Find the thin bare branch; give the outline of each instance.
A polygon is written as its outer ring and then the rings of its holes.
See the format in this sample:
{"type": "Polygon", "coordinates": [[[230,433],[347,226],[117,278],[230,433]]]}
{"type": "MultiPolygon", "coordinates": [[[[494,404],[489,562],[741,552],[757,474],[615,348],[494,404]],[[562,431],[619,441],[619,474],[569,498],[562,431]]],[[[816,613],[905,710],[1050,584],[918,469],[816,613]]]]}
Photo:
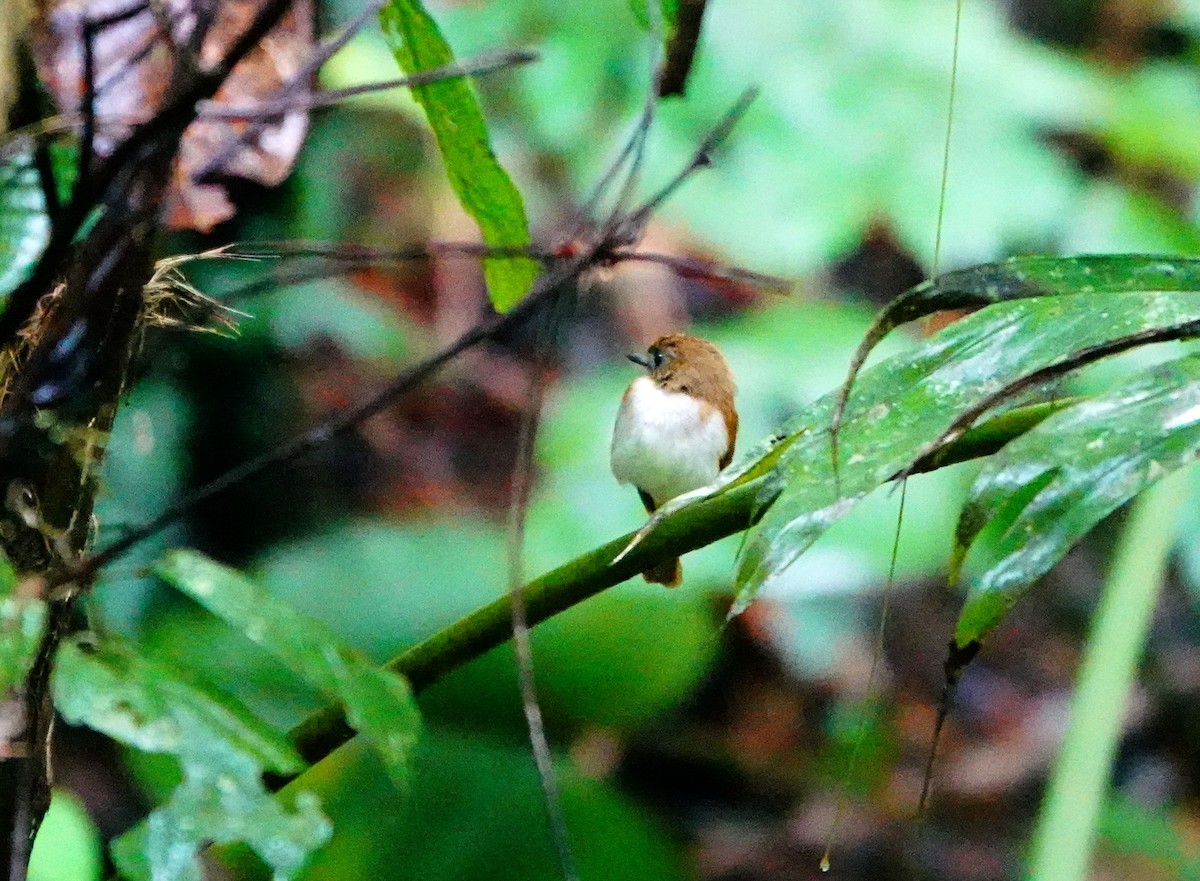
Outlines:
{"type": "MultiPolygon", "coordinates": [[[[279,89],[279,95],[287,95],[299,88],[307,89],[316,73],[325,62],[348,43],[367,22],[377,15],[383,4],[383,0],[370,0],[357,15],[332,38],[318,45],[313,53],[288,81],[279,89]]],[[[195,180],[204,182],[221,169],[247,144],[259,133],[267,120],[261,119],[250,124],[235,136],[225,141],[193,176],[195,180]]],[[[278,111],[271,116],[279,116],[278,111]]]]}
{"type": "Polygon", "coordinates": [[[631,242],[639,241],[649,219],[678,189],[688,179],[697,171],[712,165],[712,152],[723,143],[758,95],[758,89],[752,88],[743,92],[732,106],[721,118],[693,154],[688,163],[656,194],[649,199],[638,209],[622,220],[620,233],[614,233],[614,237],[631,242]]]}
{"type": "Polygon", "coordinates": [[[626,248],[619,248],[612,251],[611,258],[614,262],[641,262],[662,265],[685,277],[695,277],[712,280],[729,281],[783,294],[791,293],[795,287],[795,282],[781,277],[733,266],[729,266],[710,261],[652,252],[644,252],[626,248]]]}
{"type": "Polygon", "coordinates": [[[92,167],[95,158],[96,98],[95,40],[101,28],[90,19],[85,18],[82,30],[84,87],[81,102],[82,129],[77,164],[77,175],[72,194],[72,201],[87,188],[92,167]]]}
{"type": "Polygon", "coordinates": [[[485,341],[502,335],[520,325],[544,305],[546,299],[556,294],[590,265],[594,257],[591,251],[564,262],[540,278],[524,301],[513,311],[503,316],[494,316],[474,326],[445,348],[403,371],[376,394],[291,440],[224,473],[95,554],[81,561],[63,581],[89,582],[97,571],[139,543],[163,530],[199,504],[265,471],[286,466],[381,412],[410,390],[423,382],[460,354],[485,341]]]}
{"type": "Polygon", "coordinates": [[[350,98],[387,90],[424,85],[442,80],[470,76],[481,76],[537,61],[541,57],[536,52],[523,50],[482,54],[473,59],[426,70],[409,76],[306,95],[282,96],[254,105],[239,107],[226,107],[211,101],[201,102],[200,115],[208,119],[234,120],[249,119],[268,121],[287,113],[306,111],[330,106],[350,98]]]}
{"type": "Polygon", "coordinates": [[[546,363],[557,323],[557,311],[551,303],[537,329],[537,339],[529,376],[526,408],[519,433],[517,455],[514,465],[509,510],[507,545],[509,592],[511,599],[511,625],[521,699],[531,746],[543,792],[543,800],[560,865],[565,881],[578,881],[578,874],[537,692],[527,607],[525,600],[524,548],[527,510],[532,481],[534,449],[548,375],[546,363]]]}

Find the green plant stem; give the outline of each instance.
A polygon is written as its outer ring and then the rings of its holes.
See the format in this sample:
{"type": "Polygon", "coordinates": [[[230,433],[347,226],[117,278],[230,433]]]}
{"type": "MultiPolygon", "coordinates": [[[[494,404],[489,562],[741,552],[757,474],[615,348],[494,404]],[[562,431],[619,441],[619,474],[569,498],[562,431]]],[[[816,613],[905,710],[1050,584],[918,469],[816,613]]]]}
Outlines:
{"type": "Polygon", "coordinates": [[[1148,490],[1133,503],[1114,556],[1081,663],[1067,731],[1050,780],[1033,840],[1027,876],[1032,881],[1085,881],[1103,802],[1109,789],[1111,768],[1120,738],[1129,694],[1136,680],[1137,669],[1175,535],[1176,516],[1189,494],[1189,469],[1183,469],[1148,490]]]}
{"type": "MultiPolygon", "coordinates": [[[[723,493],[683,509],[665,520],[615,566],[611,561],[627,547],[635,534],[630,532],[531,581],[524,590],[528,624],[532,627],[602,591],[637,575],[656,563],[705,546],[751,526],[767,509],[771,500],[759,498],[766,479],[761,477],[728,488],[723,493]]],[[[482,607],[389,661],[387,668],[405,677],[415,692],[424,689],[453,670],[506,642],[511,636],[511,599],[507,594],[482,607]]],[[[1060,402],[1019,408],[991,419],[915,466],[912,473],[929,471],[991,454],[1065,405],[1060,402]]],[[[309,763],[317,762],[355,735],[338,705],[330,705],[305,719],[291,731],[291,737],[300,755],[309,763]]],[[[287,781],[278,778],[271,781],[276,787],[287,781]]]]}

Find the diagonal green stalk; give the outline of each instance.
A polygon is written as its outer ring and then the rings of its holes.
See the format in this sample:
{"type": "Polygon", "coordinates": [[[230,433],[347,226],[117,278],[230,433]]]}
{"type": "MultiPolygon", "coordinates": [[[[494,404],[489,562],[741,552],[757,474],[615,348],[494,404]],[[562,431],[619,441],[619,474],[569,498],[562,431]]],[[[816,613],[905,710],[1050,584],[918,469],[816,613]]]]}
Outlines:
{"type": "MultiPolygon", "coordinates": [[[[672,514],[618,561],[612,562],[628,548],[634,533],[626,534],[531,581],[523,590],[529,627],[538,624],[604,590],[637,575],[654,564],[707,545],[749,527],[769,507],[759,496],[766,479],[762,477],[730,487],[723,493],[672,514]]],[[[417,693],[452,671],[507,641],[511,636],[511,596],[505,595],[467,615],[391,660],[387,668],[405,677],[417,693]]],[[[1066,404],[1062,401],[1014,409],[984,423],[913,467],[913,473],[924,472],[992,454],[1066,404]]],[[[290,732],[298,752],[308,763],[316,763],[354,736],[339,705],[330,705],[306,718],[290,732]]],[[[275,778],[271,784],[281,786],[287,779],[275,778]]]]}
{"type": "Polygon", "coordinates": [[[1112,764],[1119,742],[1129,694],[1136,680],[1137,670],[1173,543],[1178,512],[1189,495],[1189,469],[1183,469],[1150,488],[1133,503],[1114,555],[1103,593],[1086,646],[1071,707],[1070,722],[1049,784],[1033,839],[1026,877],[1032,881],[1086,881],[1101,810],[1109,789],[1112,764]]]}

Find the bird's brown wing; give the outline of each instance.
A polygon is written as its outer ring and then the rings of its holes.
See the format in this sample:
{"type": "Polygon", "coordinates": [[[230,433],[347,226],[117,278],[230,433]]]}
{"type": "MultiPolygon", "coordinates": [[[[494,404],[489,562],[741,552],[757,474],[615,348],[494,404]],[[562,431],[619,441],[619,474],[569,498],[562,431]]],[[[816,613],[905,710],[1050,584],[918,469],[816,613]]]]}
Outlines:
{"type": "Polygon", "coordinates": [[[727,406],[722,406],[721,411],[724,417],[729,437],[729,443],[727,449],[719,461],[719,468],[723,469],[729,465],[734,455],[738,425],[738,414],[731,401],[727,406]]]}

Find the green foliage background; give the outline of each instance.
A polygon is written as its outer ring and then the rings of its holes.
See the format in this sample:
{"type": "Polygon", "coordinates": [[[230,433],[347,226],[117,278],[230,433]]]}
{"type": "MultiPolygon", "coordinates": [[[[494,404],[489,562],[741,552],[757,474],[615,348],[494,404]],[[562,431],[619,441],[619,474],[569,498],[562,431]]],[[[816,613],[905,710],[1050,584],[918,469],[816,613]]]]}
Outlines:
{"type": "MultiPolygon", "coordinates": [[[[876,0],[814,4],[713,2],[687,98],[664,105],[648,143],[645,192],[674,172],[724,106],[749,84],[764,90],[731,142],[662,212],[659,234],[679,249],[804,280],[795,295],[697,317],[696,331],[722,345],[740,382],[741,448],[749,450],[839,384],[874,311],[861,291],[831,292],[828,271],[880,227],[927,273],[933,269],[954,20],[952,3],[876,0]]],[[[1198,252],[1194,189],[1200,171],[1196,52],[1189,50],[1118,65],[1094,47],[1056,45],[1019,33],[997,2],[965,2],[939,269],[952,269],[1022,253],[1198,252]],[[1090,150],[1105,158],[1099,173],[1081,158],[1090,150]]],[[[96,594],[96,620],[139,644],[150,662],[188,671],[273,725],[287,728],[324,703],[321,688],[144,571],[167,547],[193,543],[240,568],[274,598],[327,626],[326,638],[381,662],[504,592],[503,512],[474,495],[389,512],[363,485],[346,486],[337,462],[355,450],[337,447],[299,478],[271,477],[231,500],[225,531],[201,515],[111,569],[96,594]]],[[[735,585],[736,538],[687,557],[688,586],[673,592],[631,581],[551,620],[534,634],[535,672],[562,774],[564,803],[584,878],[689,878],[699,873],[670,818],[617,776],[592,770],[578,752],[595,741],[623,744],[686,727],[685,714],[725,659],[721,616],[729,596],[752,581],[746,561],[735,585]]],[[[239,339],[160,342],[115,429],[100,508],[101,540],[154,512],[196,480],[276,442],[307,421],[304,365],[332,352],[363,387],[436,347],[439,332],[413,310],[391,309],[361,278],[311,281],[236,304],[247,312],[239,339]]],[[[458,671],[418,698],[424,723],[405,794],[396,791],[374,755],[355,742],[304,778],[336,833],[299,877],[558,878],[507,646],[458,671]]],[[[626,3],[554,4],[523,0],[432,8],[458,58],[489,49],[534,46],[542,61],[479,85],[494,149],[523,192],[534,233],[552,237],[632,126],[646,87],[646,36],[626,3]]],[[[364,98],[318,116],[297,170],[279,190],[246,202],[227,239],[316,239],[390,245],[465,234],[416,102],[402,93],[364,98]],[[389,214],[367,194],[385,184],[402,209],[389,214]]],[[[587,302],[543,414],[526,546],[526,570],[537,575],[641,523],[638,500],[613,482],[607,466],[608,431],[631,370],[618,356],[624,347],[611,296],[601,289],[587,302]]],[[[866,645],[889,563],[897,497],[878,488],[791,567],[771,575],[762,643],[792,678],[810,682],[837,675],[839,656],[866,645]]],[[[964,499],[1003,479],[1002,460],[983,473],[964,465],[912,480],[897,572],[901,585],[945,577],[964,499]]],[[[20,276],[44,230],[28,167],[10,162],[0,183],[0,284],[20,276]]],[[[94,830],[71,808],[57,808],[39,843],[35,875],[99,878],[94,830]]],[[[1084,306],[1021,304],[1030,336],[1064,351],[1100,327],[1084,306]]],[[[329,88],[394,75],[395,61],[381,33],[356,40],[323,71],[329,88]]],[[[1087,374],[1064,390],[1135,387],[1148,357],[1138,354],[1087,374]]],[[[1128,837],[1112,822],[1104,834],[1160,864],[1167,804],[1147,809],[1146,835],[1128,837]]],[[[162,799],[180,775],[175,759],[129,754],[139,784],[162,799]]],[[[192,273],[200,287],[217,294],[264,274],[252,263],[212,263],[192,273]]],[[[1112,298],[1106,308],[1133,321],[1163,310],[1182,321],[1191,305],[1179,297],[1112,298]]],[[[844,721],[859,705],[842,694],[821,722],[825,766],[847,752],[844,721]]],[[[529,280],[524,264],[488,272],[493,300],[510,306],[529,280]]],[[[1187,589],[1197,589],[1196,523],[1186,517],[1181,533],[1187,589]]],[[[861,761],[890,762],[896,733],[877,730],[861,761]]],[[[1164,24],[1194,42],[1196,15],[1185,8],[1164,24]]],[[[1053,453],[1058,422],[1020,442],[1053,453]]],[[[226,856],[249,876],[264,871],[257,858],[235,851],[226,856]]],[[[1003,537],[981,534],[975,554],[1003,555],[1003,537]]],[[[875,357],[911,352],[913,339],[898,333],[875,357]]],[[[987,315],[950,334],[996,332],[987,315]]],[[[470,384],[470,364],[450,371],[447,386],[470,384]]],[[[819,768],[800,787],[834,786],[819,768]]],[[[961,642],[990,631],[988,618],[961,642]]],[[[180,251],[204,244],[180,236],[180,251]]]]}

